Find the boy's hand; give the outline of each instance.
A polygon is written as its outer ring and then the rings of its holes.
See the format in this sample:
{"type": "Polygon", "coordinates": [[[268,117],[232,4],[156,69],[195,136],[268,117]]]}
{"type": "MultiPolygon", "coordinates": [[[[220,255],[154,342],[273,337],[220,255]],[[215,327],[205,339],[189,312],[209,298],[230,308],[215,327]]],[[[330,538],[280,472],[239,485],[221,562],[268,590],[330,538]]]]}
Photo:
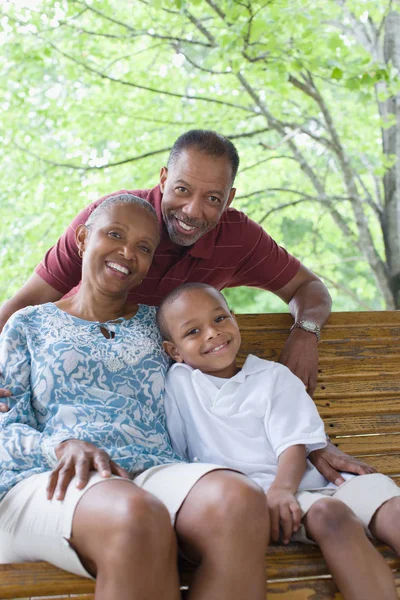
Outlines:
{"type": "Polygon", "coordinates": [[[277,488],[272,485],[267,492],[267,499],[271,524],[271,539],[276,542],[279,541],[280,528],[282,529],[283,535],[283,543],[288,544],[292,534],[297,531],[300,525],[302,517],[302,512],[294,495],[291,491],[283,488],[277,488]]]}

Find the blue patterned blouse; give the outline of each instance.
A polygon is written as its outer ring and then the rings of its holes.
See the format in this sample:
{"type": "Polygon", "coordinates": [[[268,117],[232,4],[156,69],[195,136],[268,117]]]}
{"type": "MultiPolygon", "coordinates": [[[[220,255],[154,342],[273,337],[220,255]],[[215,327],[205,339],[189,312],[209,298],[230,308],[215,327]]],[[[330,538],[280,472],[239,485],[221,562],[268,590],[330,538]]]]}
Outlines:
{"type": "Polygon", "coordinates": [[[91,442],[106,451],[113,460],[133,474],[153,466],[182,460],[172,449],[167,431],[163,400],[165,375],[170,361],[161,346],[161,338],[155,322],[155,309],[141,304],[135,317],[104,323],[84,321],[66,313],[51,303],[38,306],[28,307],[14,314],[6,325],[0,337],[0,360],[1,386],[10,389],[13,395],[9,398],[11,410],[0,417],[0,499],[18,482],[32,475],[49,470],[57,463],[54,449],[61,441],[72,438],[91,442]],[[111,333],[109,340],[102,334],[101,327],[111,333]]]}

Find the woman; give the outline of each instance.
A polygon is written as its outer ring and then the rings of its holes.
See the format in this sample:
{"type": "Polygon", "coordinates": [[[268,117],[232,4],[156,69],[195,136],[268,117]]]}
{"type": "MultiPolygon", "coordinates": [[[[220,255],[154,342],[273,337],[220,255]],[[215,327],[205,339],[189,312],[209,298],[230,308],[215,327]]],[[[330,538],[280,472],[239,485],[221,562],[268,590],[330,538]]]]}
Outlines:
{"type": "Polygon", "coordinates": [[[76,232],[77,245],[83,258],[82,284],[76,296],[55,303],[22,309],[10,319],[0,339],[0,369],[12,394],[12,410],[1,418],[0,437],[0,562],[46,560],[66,570],[96,579],[95,600],[177,600],[180,596],[176,563],[177,543],[187,556],[200,563],[189,597],[201,600],[265,599],[264,553],[267,537],[265,498],[260,490],[239,474],[212,465],[183,463],[171,448],[165,425],[162,397],[167,360],[162,351],[153,307],[128,305],[128,289],[139,284],[149,267],[160,236],[156,215],[148,203],[131,195],[121,195],[103,202],[76,232]]]}

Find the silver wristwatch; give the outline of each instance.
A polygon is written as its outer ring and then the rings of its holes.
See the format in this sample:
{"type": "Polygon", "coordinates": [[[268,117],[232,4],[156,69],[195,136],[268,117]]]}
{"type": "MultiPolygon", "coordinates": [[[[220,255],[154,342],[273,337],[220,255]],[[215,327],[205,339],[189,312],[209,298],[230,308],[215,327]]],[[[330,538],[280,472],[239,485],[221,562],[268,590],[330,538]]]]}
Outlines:
{"type": "Polygon", "coordinates": [[[308,332],[313,333],[316,335],[318,342],[320,339],[321,334],[321,330],[320,328],[315,322],[307,320],[299,320],[301,321],[296,321],[292,326],[290,330],[291,331],[296,328],[300,328],[308,332]]]}

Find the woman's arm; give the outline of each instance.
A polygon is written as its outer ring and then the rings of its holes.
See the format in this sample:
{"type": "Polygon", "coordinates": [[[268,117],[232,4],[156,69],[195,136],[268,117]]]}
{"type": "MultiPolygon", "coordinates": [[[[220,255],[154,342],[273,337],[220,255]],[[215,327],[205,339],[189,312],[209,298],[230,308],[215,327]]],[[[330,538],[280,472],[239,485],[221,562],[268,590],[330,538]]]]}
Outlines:
{"type": "Polygon", "coordinates": [[[0,371],[3,375],[3,381],[11,393],[10,400],[11,410],[0,418],[0,458],[2,469],[21,471],[46,465],[51,469],[57,462],[54,449],[66,437],[59,434],[50,435],[40,432],[31,401],[31,356],[27,339],[24,318],[21,314],[15,314],[6,325],[0,338],[0,371]]]}
{"type": "Polygon", "coordinates": [[[287,544],[290,540],[291,534],[299,529],[302,513],[295,497],[297,490],[306,468],[306,450],[304,445],[296,445],[288,448],[279,456],[278,463],[278,470],[275,479],[267,493],[267,498],[271,521],[271,536],[274,541],[278,541],[280,528],[281,527],[283,531],[283,543],[287,544]]]}

